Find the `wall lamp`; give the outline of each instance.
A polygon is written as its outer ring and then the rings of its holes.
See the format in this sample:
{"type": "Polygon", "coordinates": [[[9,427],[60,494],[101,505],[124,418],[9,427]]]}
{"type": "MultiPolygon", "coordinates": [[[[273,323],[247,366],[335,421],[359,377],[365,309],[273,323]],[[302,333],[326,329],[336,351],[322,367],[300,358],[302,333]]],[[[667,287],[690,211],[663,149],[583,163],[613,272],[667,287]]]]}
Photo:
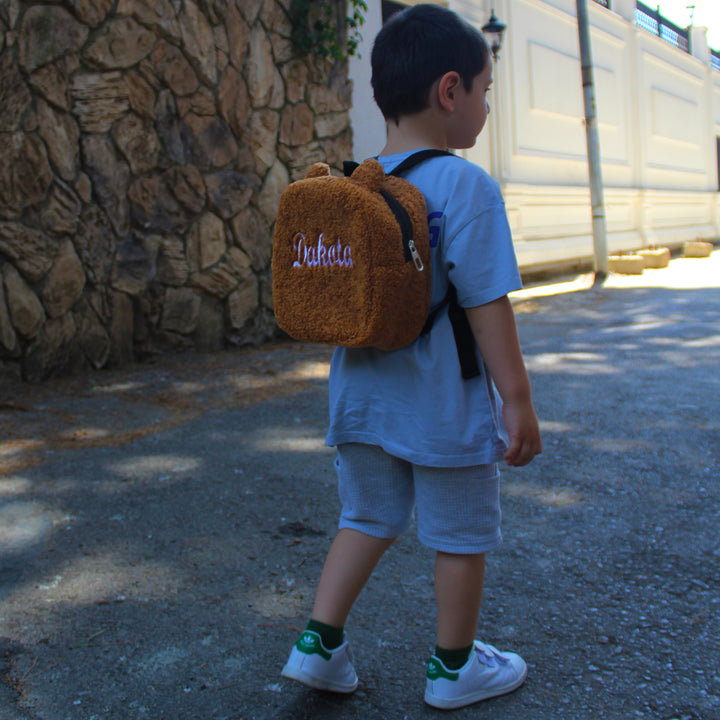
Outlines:
{"type": "Polygon", "coordinates": [[[485,35],[490,46],[494,60],[497,61],[502,44],[503,35],[506,28],[506,24],[499,22],[492,8],[489,20],[482,28],[482,31],[485,35]]]}

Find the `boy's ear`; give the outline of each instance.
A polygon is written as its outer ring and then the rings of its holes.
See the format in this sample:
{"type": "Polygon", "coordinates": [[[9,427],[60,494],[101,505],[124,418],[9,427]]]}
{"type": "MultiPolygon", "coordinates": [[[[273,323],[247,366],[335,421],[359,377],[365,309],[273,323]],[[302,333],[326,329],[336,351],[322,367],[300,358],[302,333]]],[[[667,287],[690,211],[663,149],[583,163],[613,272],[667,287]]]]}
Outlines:
{"type": "Polygon", "coordinates": [[[460,88],[462,81],[458,72],[454,71],[450,71],[441,76],[437,86],[438,100],[441,108],[449,112],[453,111],[455,107],[455,102],[457,93],[460,88]]]}

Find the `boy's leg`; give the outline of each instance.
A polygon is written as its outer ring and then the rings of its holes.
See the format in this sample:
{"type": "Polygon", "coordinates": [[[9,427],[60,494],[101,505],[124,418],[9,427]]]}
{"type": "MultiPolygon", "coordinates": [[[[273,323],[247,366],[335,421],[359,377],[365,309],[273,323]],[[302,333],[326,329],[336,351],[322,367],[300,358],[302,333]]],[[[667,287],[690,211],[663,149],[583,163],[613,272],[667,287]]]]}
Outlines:
{"type": "Polygon", "coordinates": [[[427,665],[425,701],[435,707],[445,709],[457,708],[514,690],[524,683],[527,671],[525,662],[516,653],[502,652],[475,639],[484,583],[485,553],[495,549],[501,542],[500,528],[499,476],[496,464],[457,468],[415,468],[415,483],[418,513],[418,532],[420,540],[436,550],[435,585],[438,617],[437,648],[427,665]]]}
{"type": "Polygon", "coordinates": [[[319,582],[310,622],[294,646],[281,674],[316,688],[348,693],[357,687],[357,675],[353,669],[347,641],[343,640],[343,628],[353,604],[385,551],[407,527],[410,521],[414,498],[411,469],[408,463],[389,456],[379,447],[356,444],[339,446],[337,464],[340,496],[343,506],[340,529],[329,550],[319,582]]]}
{"type": "Polygon", "coordinates": [[[436,558],[435,577],[438,612],[438,648],[428,664],[425,701],[435,707],[445,709],[456,708],[513,691],[523,684],[527,673],[526,663],[517,654],[500,651],[475,639],[484,579],[485,554],[459,555],[438,552],[436,558]],[[445,657],[457,663],[447,665],[445,657]]]}
{"type": "Polygon", "coordinates": [[[336,627],[343,627],[353,604],[384,552],[409,525],[414,501],[412,470],[410,464],[388,455],[379,447],[355,443],[339,446],[336,464],[340,497],[343,507],[340,522],[341,528],[334,540],[327,556],[317,590],[312,619],[336,627]]]}
{"type": "Polygon", "coordinates": [[[394,538],[377,538],[350,528],[344,528],[339,531],[330,548],[322,572],[311,617],[315,620],[337,628],[344,627],[348,615],[356,599],[368,580],[379,560],[390,545],[394,542],[394,538]]]}
{"type": "Polygon", "coordinates": [[[471,647],[476,637],[477,627],[484,582],[485,553],[464,555],[437,552],[435,564],[435,592],[438,618],[437,635],[437,647],[448,650],[471,647]]]}
{"type": "Polygon", "coordinates": [[[485,553],[501,545],[500,521],[501,517],[498,466],[494,463],[484,465],[450,468],[414,467],[418,522],[418,537],[423,544],[435,549],[435,590],[438,614],[438,628],[437,643],[439,647],[448,650],[472,647],[475,637],[484,581],[485,553]]]}
{"type": "Polygon", "coordinates": [[[342,528],[332,543],[321,575],[311,621],[293,648],[289,659],[281,674],[315,688],[350,694],[357,688],[358,680],[352,664],[347,642],[342,642],[342,629],[353,604],[385,550],[392,544],[393,539],[376,538],[350,528],[342,528]],[[339,644],[328,644],[325,636],[334,638],[339,644]]]}

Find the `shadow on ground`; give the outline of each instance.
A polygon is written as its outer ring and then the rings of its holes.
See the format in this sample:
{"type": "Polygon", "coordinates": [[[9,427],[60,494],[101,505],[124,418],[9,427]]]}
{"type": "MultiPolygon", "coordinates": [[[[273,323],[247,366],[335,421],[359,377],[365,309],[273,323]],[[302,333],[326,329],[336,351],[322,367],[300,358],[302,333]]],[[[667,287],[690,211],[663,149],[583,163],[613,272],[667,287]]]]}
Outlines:
{"type": "MultiPolygon", "coordinates": [[[[384,558],[348,624],[362,685],[352,698],[315,693],[278,677],[286,654],[311,607],[314,583],[335,528],[338,509],[331,452],[325,445],[327,348],[288,344],[226,354],[163,359],[152,365],[14,389],[0,400],[0,713],[3,720],[171,719],[317,719],[412,720],[440,716],[422,703],[424,665],[433,638],[432,555],[408,532],[384,558]]],[[[454,713],[454,717],[528,719],[720,718],[720,590],[719,586],[720,446],[720,290],[602,289],[519,301],[515,309],[544,434],[545,451],[530,467],[504,472],[504,546],[490,561],[480,635],[492,643],[519,651],[531,667],[528,682],[518,693],[454,713]]]]}

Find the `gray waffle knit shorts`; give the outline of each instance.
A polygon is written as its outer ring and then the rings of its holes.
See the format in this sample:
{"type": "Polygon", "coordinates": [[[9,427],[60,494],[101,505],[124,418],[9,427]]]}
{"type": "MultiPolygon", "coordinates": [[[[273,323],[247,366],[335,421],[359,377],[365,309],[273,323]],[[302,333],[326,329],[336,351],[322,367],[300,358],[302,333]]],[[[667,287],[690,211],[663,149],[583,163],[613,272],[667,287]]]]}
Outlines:
{"type": "Polygon", "coordinates": [[[377,538],[394,538],[406,531],[411,523],[414,507],[416,511],[418,539],[424,544],[438,551],[456,554],[483,553],[497,548],[502,543],[499,492],[499,469],[496,463],[468,467],[442,468],[419,466],[390,455],[378,446],[355,443],[338,445],[336,464],[342,508],[339,528],[351,528],[377,538]]]}

